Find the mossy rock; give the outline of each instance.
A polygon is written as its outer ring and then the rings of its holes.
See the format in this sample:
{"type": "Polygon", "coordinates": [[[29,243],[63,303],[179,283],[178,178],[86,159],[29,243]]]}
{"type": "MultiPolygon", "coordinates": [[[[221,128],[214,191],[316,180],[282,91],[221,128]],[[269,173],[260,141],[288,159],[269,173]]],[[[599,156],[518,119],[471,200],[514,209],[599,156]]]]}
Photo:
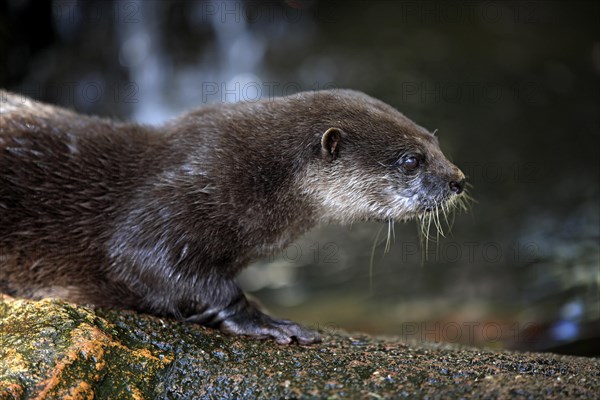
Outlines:
{"type": "Polygon", "coordinates": [[[124,311],[92,309],[54,300],[30,301],[5,297],[0,300],[0,399],[47,398],[73,399],[230,398],[450,398],[596,398],[600,390],[600,361],[596,359],[543,354],[503,352],[429,343],[410,344],[391,338],[376,338],[365,335],[352,335],[340,332],[324,332],[322,344],[307,346],[280,346],[270,341],[260,341],[228,336],[197,325],[124,311]]]}

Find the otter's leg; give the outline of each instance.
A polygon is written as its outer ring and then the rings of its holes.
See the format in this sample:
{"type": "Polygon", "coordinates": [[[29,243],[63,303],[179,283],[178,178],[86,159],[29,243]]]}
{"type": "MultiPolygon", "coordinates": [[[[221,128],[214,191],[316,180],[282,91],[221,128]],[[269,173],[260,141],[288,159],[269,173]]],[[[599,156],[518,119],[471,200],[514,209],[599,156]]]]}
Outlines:
{"type": "Polygon", "coordinates": [[[236,294],[228,305],[219,310],[213,309],[207,309],[200,313],[186,317],[186,321],[195,322],[207,326],[217,328],[228,334],[239,335],[244,335],[259,339],[273,338],[278,344],[288,344],[295,340],[301,344],[308,344],[320,342],[320,337],[318,333],[288,320],[279,320],[269,316],[259,310],[257,305],[248,300],[239,288],[236,294]]]}

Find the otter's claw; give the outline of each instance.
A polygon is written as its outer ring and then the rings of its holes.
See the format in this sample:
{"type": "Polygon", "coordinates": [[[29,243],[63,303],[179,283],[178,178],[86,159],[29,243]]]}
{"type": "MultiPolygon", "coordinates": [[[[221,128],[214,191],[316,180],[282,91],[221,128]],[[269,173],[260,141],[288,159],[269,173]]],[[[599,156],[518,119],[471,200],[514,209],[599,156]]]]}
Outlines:
{"type": "Polygon", "coordinates": [[[309,344],[316,343],[321,341],[320,336],[317,331],[313,331],[291,321],[285,320],[277,320],[253,308],[247,308],[221,322],[219,328],[224,332],[237,335],[244,335],[259,339],[273,338],[279,344],[288,344],[295,340],[300,344],[309,344]]]}

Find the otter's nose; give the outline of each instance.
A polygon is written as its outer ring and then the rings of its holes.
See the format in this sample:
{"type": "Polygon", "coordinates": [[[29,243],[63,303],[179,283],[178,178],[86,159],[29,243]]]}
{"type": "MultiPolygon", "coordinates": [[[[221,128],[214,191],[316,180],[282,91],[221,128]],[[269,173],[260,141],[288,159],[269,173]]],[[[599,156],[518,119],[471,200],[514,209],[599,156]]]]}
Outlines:
{"type": "Polygon", "coordinates": [[[450,190],[456,194],[459,194],[463,192],[465,183],[465,179],[461,179],[460,181],[453,181],[449,182],[449,184],[450,190]]]}

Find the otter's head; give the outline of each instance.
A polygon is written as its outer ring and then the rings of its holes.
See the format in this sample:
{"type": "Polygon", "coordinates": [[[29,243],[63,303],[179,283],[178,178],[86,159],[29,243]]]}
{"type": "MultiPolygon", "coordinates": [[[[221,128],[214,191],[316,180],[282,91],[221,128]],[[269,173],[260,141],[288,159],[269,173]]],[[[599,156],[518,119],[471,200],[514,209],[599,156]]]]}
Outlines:
{"type": "Polygon", "coordinates": [[[449,211],[457,204],[461,204],[465,185],[465,175],[444,156],[434,135],[416,124],[390,106],[359,92],[347,91],[335,91],[319,96],[316,101],[321,110],[327,109],[329,116],[319,135],[319,149],[315,162],[308,166],[307,190],[320,206],[323,220],[348,223],[359,220],[404,220],[449,211]]]}

